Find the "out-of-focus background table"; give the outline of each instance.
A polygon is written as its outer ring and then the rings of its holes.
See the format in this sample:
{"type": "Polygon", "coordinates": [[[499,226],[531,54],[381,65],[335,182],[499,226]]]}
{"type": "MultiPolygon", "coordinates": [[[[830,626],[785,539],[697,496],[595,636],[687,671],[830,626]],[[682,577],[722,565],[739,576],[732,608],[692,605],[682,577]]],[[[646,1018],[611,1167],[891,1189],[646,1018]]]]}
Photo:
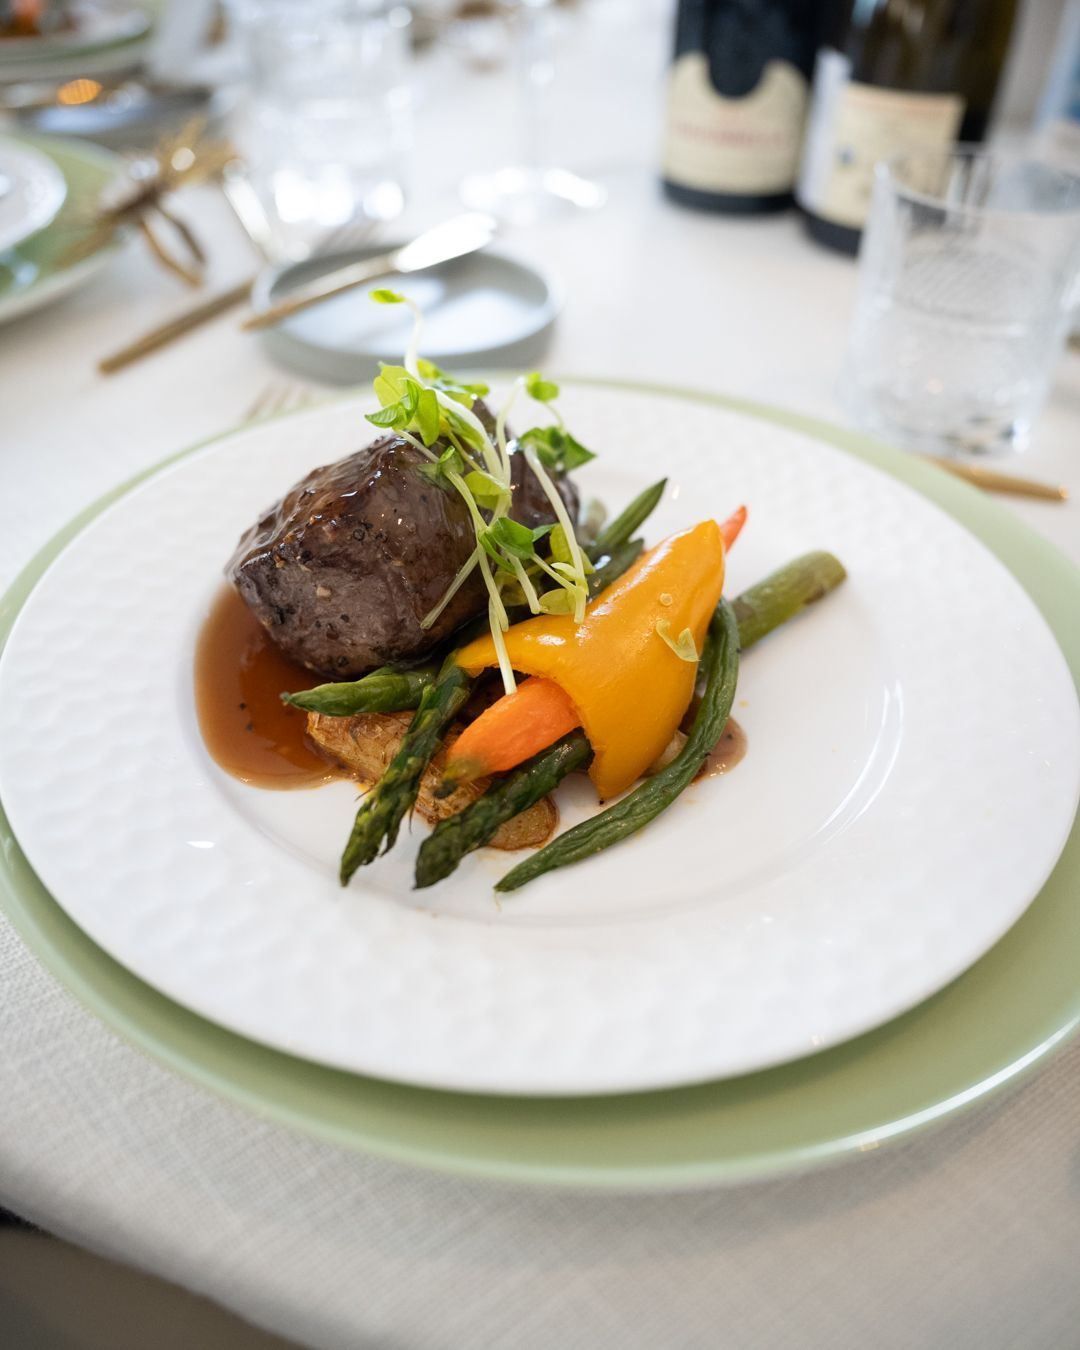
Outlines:
{"type": "MultiPolygon", "coordinates": [[[[0,920],[0,1204],[72,1240],[202,1292],[256,1323],[317,1347],[654,1347],[966,1347],[1053,1350],[1080,1344],[1080,1042],[1061,1051],[1028,1080],[924,1136],[863,1154],[819,1172],[704,1194],[634,1198],[538,1192],[429,1175],[313,1142],[224,1104],[120,1043],[54,983],[0,920]]],[[[603,2],[576,18],[560,56],[560,81],[575,97],[554,102],[552,140],[565,164],[604,182],[611,196],[604,210],[521,229],[507,244],[560,277],[567,297],[544,370],[726,391],[843,422],[837,386],[855,280],[855,264],[811,245],[794,215],[736,220],[687,213],[662,200],[654,171],[671,19],[668,4],[603,2]]],[[[235,424],[271,382],[290,383],[230,316],[109,379],[96,374],[95,360],[190,301],[142,251],[129,247],[96,282],[63,304],[0,329],[0,588],[70,517],[105,490],[172,451],[235,424]]],[[[511,92],[506,71],[465,77],[451,52],[421,58],[414,191],[402,233],[452,207],[464,143],[476,168],[512,158],[511,92]]],[[[1066,356],[1029,453],[1006,468],[1069,486],[1071,503],[1008,502],[1029,525],[1080,563],[1080,356],[1066,356]]],[[[252,267],[250,247],[214,189],[194,189],[184,204],[213,247],[211,285],[229,285],[252,267]]]]}

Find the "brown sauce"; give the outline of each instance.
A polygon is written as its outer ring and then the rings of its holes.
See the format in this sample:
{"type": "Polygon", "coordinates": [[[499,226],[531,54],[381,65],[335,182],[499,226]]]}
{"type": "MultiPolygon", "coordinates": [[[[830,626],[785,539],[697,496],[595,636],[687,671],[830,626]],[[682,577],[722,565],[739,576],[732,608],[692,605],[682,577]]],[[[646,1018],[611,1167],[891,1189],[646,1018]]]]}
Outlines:
{"type": "Polygon", "coordinates": [[[281,702],[280,693],[310,688],[322,681],[316,675],[289,660],[277,649],[232,586],[225,586],[216,598],[197,640],[194,668],[196,710],[203,739],[212,758],[225,772],[254,786],[279,789],[313,787],[336,776],[333,770],[311,747],[306,736],[306,713],[281,702]]]}
{"type": "Polygon", "coordinates": [[[746,734],[734,718],[729,718],[720,738],[709,754],[694,780],[695,782],[707,778],[712,778],[727,772],[742,760],[746,752],[748,743],[746,734]]]}
{"type": "MultiPolygon", "coordinates": [[[[333,766],[314,749],[306,734],[306,713],[282,703],[279,694],[310,688],[321,682],[320,677],[288,659],[274,645],[232,586],[223,586],[214,602],[197,639],[194,667],[196,711],[203,740],[212,758],[227,773],[253,786],[276,789],[311,788],[343,774],[333,766]]],[[[732,717],[694,780],[717,777],[733,768],[746,754],[747,738],[740,725],[732,717]]]]}

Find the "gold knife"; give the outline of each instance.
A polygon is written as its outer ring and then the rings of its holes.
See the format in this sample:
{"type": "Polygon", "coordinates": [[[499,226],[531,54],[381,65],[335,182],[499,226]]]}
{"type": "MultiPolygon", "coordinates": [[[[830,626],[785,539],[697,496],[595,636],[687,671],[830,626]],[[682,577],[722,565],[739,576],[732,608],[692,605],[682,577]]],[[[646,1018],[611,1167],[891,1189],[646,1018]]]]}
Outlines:
{"type": "Polygon", "coordinates": [[[150,330],[124,347],[101,359],[97,369],[105,375],[121,369],[145,355],[166,345],[170,342],[247,299],[250,294],[255,278],[249,275],[244,281],[189,308],[176,318],[150,330]]]}
{"type": "Polygon", "coordinates": [[[297,289],[280,302],[247,318],[241,326],[246,331],[264,329],[295,313],[378,278],[394,274],[408,274],[475,252],[491,241],[497,229],[496,221],[489,215],[470,212],[461,214],[430,228],[402,247],[366,260],[350,264],[328,273],[297,289]]]}

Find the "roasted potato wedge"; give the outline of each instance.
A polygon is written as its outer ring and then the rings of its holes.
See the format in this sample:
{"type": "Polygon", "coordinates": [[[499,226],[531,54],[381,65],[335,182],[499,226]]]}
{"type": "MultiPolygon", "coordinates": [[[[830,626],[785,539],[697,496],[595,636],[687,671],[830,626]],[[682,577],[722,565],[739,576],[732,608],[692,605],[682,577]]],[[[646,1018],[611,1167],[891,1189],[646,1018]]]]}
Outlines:
{"type": "MultiPolygon", "coordinates": [[[[368,785],[378,780],[389,765],[412,719],[411,712],[367,713],[344,717],[308,713],[307,734],[321,753],[351,776],[368,785]]],[[[424,819],[433,824],[462,810],[484,792],[490,780],[484,777],[457,788],[449,797],[437,799],[433,791],[440,781],[447,750],[459,734],[453,729],[447,736],[444,748],[429,765],[422,778],[416,808],[424,819]]],[[[501,826],[491,841],[491,846],[509,850],[540,846],[553,834],[558,822],[558,810],[551,797],[545,797],[501,826]]]]}

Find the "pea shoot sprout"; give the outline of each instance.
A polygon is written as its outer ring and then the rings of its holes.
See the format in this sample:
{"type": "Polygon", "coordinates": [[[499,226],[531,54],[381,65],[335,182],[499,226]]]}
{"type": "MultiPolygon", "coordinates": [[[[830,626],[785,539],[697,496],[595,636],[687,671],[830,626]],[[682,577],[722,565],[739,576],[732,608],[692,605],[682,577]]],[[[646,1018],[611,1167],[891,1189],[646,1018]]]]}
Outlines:
{"type": "Polygon", "coordinates": [[[555,479],[595,457],[570,434],[556,406],[560,387],[535,372],[515,380],[490,432],[473,408],[477,399],[490,393],[487,385],[459,382],[418,354],[424,319],[416,303],[397,292],[381,288],[370,292],[375,303],[405,305],[413,314],[413,327],[401,366],[382,365],[373,387],[381,407],[366,420],[405,439],[426,461],[420,468],[433,482],[462,496],[475,531],[476,545],[438,602],[420,623],[425,629],[433,624],[475,569],[479,568],[488,596],[488,620],[506,693],[517,687],[503,636],[509,625],[507,602],[526,604],[531,613],[572,614],[579,624],[584,618],[592,566],[580,545],[555,479]],[[530,429],[517,439],[517,446],[551,506],[556,522],[532,529],[511,518],[513,492],[511,452],[506,431],[508,412],[520,393],[548,409],[555,423],[530,429]],[[536,547],[546,540],[546,557],[536,547]]]}

